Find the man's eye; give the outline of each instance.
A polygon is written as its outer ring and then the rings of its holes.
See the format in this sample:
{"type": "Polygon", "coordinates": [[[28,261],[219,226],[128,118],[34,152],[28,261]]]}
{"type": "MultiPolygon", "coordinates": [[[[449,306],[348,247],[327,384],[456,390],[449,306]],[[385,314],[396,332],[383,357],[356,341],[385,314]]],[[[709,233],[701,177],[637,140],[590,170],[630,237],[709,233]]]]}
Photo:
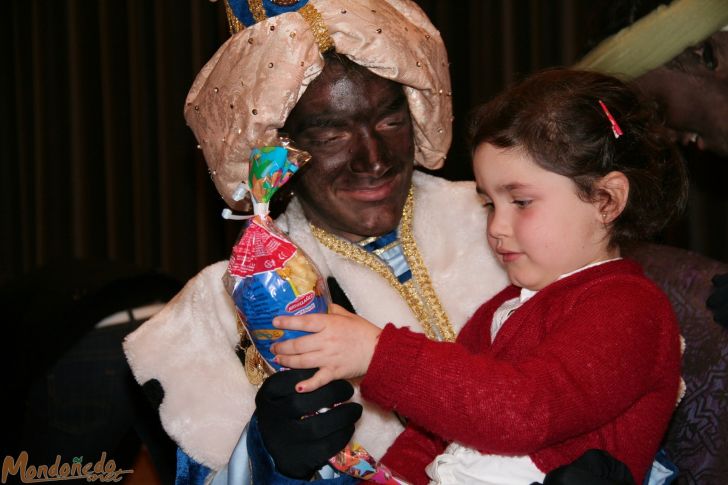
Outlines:
{"type": "Polygon", "coordinates": [[[381,120],[378,124],[378,129],[386,129],[397,128],[403,126],[405,122],[405,117],[400,115],[395,115],[393,116],[389,116],[381,120]]]}
{"type": "Polygon", "coordinates": [[[344,138],[344,134],[337,130],[320,130],[315,131],[311,131],[305,135],[308,141],[308,142],[314,145],[325,145],[333,143],[338,141],[344,138]]]}
{"type": "Polygon", "coordinates": [[[333,136],[331,137],[320,138],[316,138],[309,140],[315,145],[324,145],[332,143],[338,140],[341,137],[333,136]]]}
{"type": "Polygon", "coordinates": [[[715,56],[713,47],[709,40],[701,44],[694,50],[695,54],[699,57],[700,61],[707,69],[711,70],[715,70],[717,67],[717,60],[715,56]]]}
{"type": "Polygon", "coordinates": [[[516,199],[511,202],[514,204],[518,207],[520,208],[524,208],[530,205],[532,201],[531,200],[517,199],[516,199]]]}

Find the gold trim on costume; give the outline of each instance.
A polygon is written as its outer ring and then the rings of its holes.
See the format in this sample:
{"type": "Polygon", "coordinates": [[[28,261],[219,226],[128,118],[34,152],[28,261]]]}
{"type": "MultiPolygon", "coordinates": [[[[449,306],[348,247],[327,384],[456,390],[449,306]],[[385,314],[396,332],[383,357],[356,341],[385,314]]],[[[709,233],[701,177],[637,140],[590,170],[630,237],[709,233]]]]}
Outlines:
{"type": "Polygon", "coordinates": [[[299,12],[310,26],[313,36],[319,48],[320,53],[323,54],[334,47],[334,43],[325,24],[321,15],[318,11],[311,3],[308,3],[297,11],[299,12]]]}
{"type": "Polygon", "coordinates": [[[401,228],[401,236],[403,251],[408,262],[413,275],[413,280],[417,282],[420,292],[432,315],[433,322],[439,331],[441,341],[455,342],[456,335],[447,315],[444,310],[434,289],[428,270],[424,264],[420,253],[417,247],[413,231],[414,197],[413,189],[411,187],[402,217],[401,228]]]}
{"type": "Polygon", "coordinates": [[[236,319],[237,329],[240,337],[239,346],[243,350],[245,355],[244,364],[245,373],[250,383],[255,386],[260,386],[269,375],[268,368],[262,357],[251,340],[246,330],[245,326],[240,317],[236,311],[236,319]]]}
{"type": "Polygon", "coordinates": [[[364,239],[357,242],[358,245],[363,247],[370,243],[375,241],[380,236],[371,236],[369,237],[364,239]]]}
{"type": "Polygon", "coordinates": [[[312,233],[321,244],[340,255],[375,272],[381,276],[400,294],[421,324],[425,334],[430,339],[451,342],[455,340],[455,333],[434,289],[428,272],[423,262],[415,241],[412,228],[414,207],[414,192],[411,187],[404,208],[400,228],[400,238],[404,254],[410,267],[413,277],[404,284],[400,283],[387,264],[375,255],[354,244],[311,224],[310,225],[312,233]]]}
{"type": "Polygon", "coordinates": [[[261,22],[267,19],[267,15],[266,15],[262,0],[248,0],[249,9],[256,23],[261,22]]]}
{"type": "Polygon", "coordinates": [[[233,35],[243,30],[244,26],[240,21],[235,15],[232,10],[229,4],[229,0],[225,0],[224,2],[230,35],[233,35]]]}
{"type": "Polygon", "coordinates": [[[245,364],[244,364],[246,375],[250,383],[255,386],[258,386],[262,384],[268,376],[263,362],[262,361],[262,357],[253,344],[251,344],[245,351],[245,364]]]}

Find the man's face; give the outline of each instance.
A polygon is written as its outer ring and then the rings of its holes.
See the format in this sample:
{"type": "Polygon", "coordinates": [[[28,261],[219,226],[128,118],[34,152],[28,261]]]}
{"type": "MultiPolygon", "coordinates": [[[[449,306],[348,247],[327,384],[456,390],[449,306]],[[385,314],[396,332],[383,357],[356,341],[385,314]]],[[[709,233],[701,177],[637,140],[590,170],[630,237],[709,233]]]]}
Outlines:
{"type": "Polygon", "coordinates": [[[366,237],[380,235],[395,229],[399,222],[412,177],[414,148],[412,126],[406,97],[400,84],[379,77],[363,69],[354,69],[329,61],[321,74],[307,89],[291,113],[283,129],[298,147],[312,154],[312,160],[300,172],[294,189],[310,222],[344,238],[355,241],[366,237]]]}
{"type": "Polygon", "coordinates": [[[728,157],[728,32],[718,32],[699,45],[688,49],[667,64],[647,73],[634,82],[649,95],[656,99],[664,108],[668,125],[674,130],[676,140],[684,144],[695,143],[699,149],[713,152],[721,156],[728,157]]]}

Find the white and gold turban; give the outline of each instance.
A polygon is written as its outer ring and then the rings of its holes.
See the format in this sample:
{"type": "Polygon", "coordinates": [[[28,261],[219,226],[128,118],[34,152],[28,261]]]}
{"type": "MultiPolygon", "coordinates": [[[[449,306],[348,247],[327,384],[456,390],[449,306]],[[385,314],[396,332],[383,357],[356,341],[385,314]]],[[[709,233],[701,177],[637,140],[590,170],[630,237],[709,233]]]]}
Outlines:
{"type": "Polygon", "coordinates": [[[633,24],[604,40],[573,66],[574,68],[595,71],[616,76],[626,81],[633,80],[673,59],[688,47],[698,44],[728,24],[728,0],[673,0],[671,4],[660,6],[633,24]]]}
{"type": "Polygon", "coordinates": [[[247,162],[251,148],[272,141],[307,87],[325,68],[322,53],[331,48],[379,76],[403,84],[414,127],[415,163],[430,169],[439,168],[443,163],[451,141],[452,109],[448,60],[440,34],[419,7],[410,0],[230,0],[225,3],[233,35],[218,50],[198,74],[187,97],[184,114],[199,143],[218,191],[231,207],[237,206],[232,195],[239,183],[247,178],[247,162]]]}

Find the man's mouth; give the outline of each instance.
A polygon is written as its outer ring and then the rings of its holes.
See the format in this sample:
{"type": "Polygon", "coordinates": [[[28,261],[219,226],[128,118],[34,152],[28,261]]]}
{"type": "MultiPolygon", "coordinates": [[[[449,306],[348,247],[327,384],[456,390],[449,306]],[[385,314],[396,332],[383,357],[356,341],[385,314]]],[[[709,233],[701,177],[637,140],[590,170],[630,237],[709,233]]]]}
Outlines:
{"type": "Polygon", "coordinates": [[[348,197],[357,201],[366,202],[377,202],[389,198],[396,186],[397,176],[380,180],[374,181],[370,183],[348,186],[340,191],[345,192],[348,197]]]}

